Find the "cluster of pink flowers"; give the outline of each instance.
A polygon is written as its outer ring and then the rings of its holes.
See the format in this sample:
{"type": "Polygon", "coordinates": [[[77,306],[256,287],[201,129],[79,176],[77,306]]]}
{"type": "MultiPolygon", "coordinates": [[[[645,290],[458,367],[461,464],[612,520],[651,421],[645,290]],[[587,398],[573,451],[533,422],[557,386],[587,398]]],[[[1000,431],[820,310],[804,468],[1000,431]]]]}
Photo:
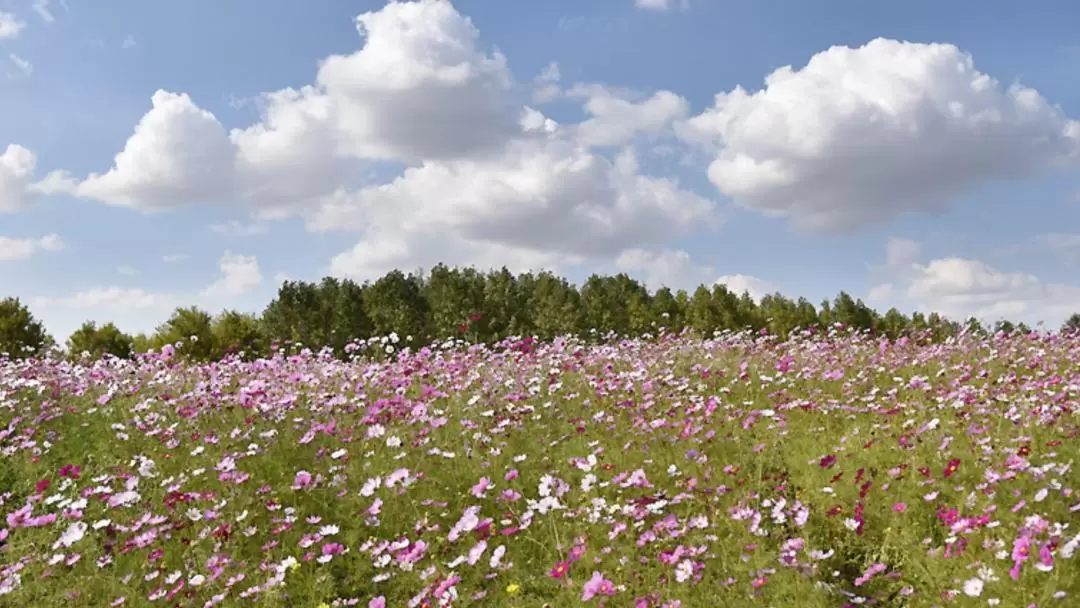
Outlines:
{"type": "Polygon", "coordinates": [[[706,341],[684,335],[592,345],[566,337],[550,343],[514,338],[494,347],[453,344],[397,352],[390,361],[336,360],[323,351],[199,365],[180,363],[168,352],[134,361],[104,360],[89,365],[43,359],[0,365],[0,604],[81,602],[95,605],[230,606],[257,602],[302,605],[433,608],[480,602],[495,605],[632,605],[636,608],[678,608],[686,604],[776,605],[798,589],[829,605],[882,605],[906,596],[939,607],[978,598],[989,605],[1068,605],[1080,538],[1075,522],[1080,505],[1069,448],[1080,434],[1080,341],[1053,335],[964,338],[945,344],[893,343],[836,331],[781,340],[766,334],[726,334],[706,341]]]}

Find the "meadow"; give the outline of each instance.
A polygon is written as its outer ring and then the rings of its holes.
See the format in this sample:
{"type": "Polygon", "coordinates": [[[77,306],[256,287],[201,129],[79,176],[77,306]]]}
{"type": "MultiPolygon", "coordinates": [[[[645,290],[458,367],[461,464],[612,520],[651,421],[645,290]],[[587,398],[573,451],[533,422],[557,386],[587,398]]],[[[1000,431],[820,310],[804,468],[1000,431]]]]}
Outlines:
{"type": "Polygon", "coordinates": [[[785,341],[763,333],[723,333],[707,341],[687,334],[590,344],[566,337],[549,342],[513,339],[491,346],[450,343],[399,353],[395,336],[350,345],[350,361],[308,351],[248,361],[182,362],[172,347],[132,360],[66,361],[40,358],[0,365],[0,606],[222,606],[369,607],[476,606],[789,607],[1076,606],[1080,595],[1080,482],[1075,464],[1080,426],[1080,338],[1047,333],[954,337],[938,344],[907,338],[891,341],[833,328],[828,334],[797,333],[785,341]]]}

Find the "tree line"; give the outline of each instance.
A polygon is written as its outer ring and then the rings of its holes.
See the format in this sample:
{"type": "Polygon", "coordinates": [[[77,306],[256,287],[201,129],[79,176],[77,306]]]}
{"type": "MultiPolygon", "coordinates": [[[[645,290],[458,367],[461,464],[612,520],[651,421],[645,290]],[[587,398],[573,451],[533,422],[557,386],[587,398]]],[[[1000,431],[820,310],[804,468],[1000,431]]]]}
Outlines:
{"type": "MultiPolygon", "coordinates": [[[[457,268],[439,264],[428,272],[405,273],[396,269],[374,281],[362,283],[328,277],[318,282],[286,281],[260,315],[227,310],[215,315],[196,307],[180,307],[151,334],[126,335],[113,323],[86,322],[67,339],[66,352],[72,357],[111,355],[124,358],[181,342],[180,356],[199,361],[217,360],[233,354],[258,359],[283,346],[333,349],[335,356],[346,356],[350,342],[396,333],[400,346],[417,347],[453,337],[471,342],[493,343],[514,336],[534,336],[543,340],[569,334],[600,340],[609,336],[636,337],[688,330],[706,336],[725,330],[765,330],[782,338],[797,330],[817,330],[837,325],[894,339],[907,334],[938,341],[963,332],[1031,331],[1028,327],[1003,320],[988,328],[973,318],[961,323],[935,313],[906,315],[893,307],[882,314],[844,292],[815,306],[805,298],[791,299],[776,292],[756,300],[748,293],[735,293],[722,284],[701,285],[691,292],[661,288],[651,293],[642,283],[623,273],[612,276],[592,275],[579,287],[550,272],[513,274],[505,268],[484,272],[471,267],[457,268]]],[[[0,352],[17,359],[56,345],[43,326],[17,298],[0,299],[0,352]]],[[[1073,314],[1061,331],[1080,331],[1080,314],[1073,314]]]]}

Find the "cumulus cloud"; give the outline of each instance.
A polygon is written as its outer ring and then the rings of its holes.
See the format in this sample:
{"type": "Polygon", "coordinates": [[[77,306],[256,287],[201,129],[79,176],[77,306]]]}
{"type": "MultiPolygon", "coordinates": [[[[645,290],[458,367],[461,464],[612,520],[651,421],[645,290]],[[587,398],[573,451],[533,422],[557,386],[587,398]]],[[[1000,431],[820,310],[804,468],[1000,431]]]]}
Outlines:
{"type": "Polygon", "coordinates": [[[41,252],[55,252],[61,250],[66,246],[60,236],[55,234],[51,234],[38,238],[13,238],[0,236],[0,262],[7,261],[26,260],[41,252]]]}
{"type": "Polygon", "coordinates": [[[715,284],[722,284],[731,292],[740,296],[747,291],[754,300],[759,301],[765,296],[776,293],[780,291],[779,286],[770,281],[756,277],[740,274],[724,275],[715,280],[715,284]]]}
{"type": "Polygon", "coordinates": [[[12,212],[21,210],[31,204],[34,198],[32,188],[37,160],[36,155],[31,151],[21,146],[14,144],[9,144],[0,156],[0,212],[12,212]]]}
{"type": "Polygon", "coordinates": [[[114,166],[105,174],[92,174],[76,186],[75,193],[80,196],[96,199],[114,205],[153,210],[170,208],[192,203],[209,203],[230,192],[237,155],[225,130],[213,114],[196,106],[189,96],[158,90],[152,97],[152,108],[139,122],[124,148],[114,159],[114,166]]]}
{"type": "Polygon", "coordinates": [[[424,0],[417,2],[391,2],[382,10],[364,13],[357,18],[357,26],[366,43],[356,54],[330,56],[321,65],[316,82],[338,103],[340,127],[348,136],[347,147],[359,157],[416,160],[455,158],[497,149],[516,129],[516,112],[503,94],[510,91],[513,81],[504,56],[497,52],[486,53],[478,48],[479,33],[469,18],[458,13],[450,1],[424,0]]]}
{"type": "Polygon", "coordinates": [[[1000,270],[982,261],[958,257],[937,258],[925,263],[919,261],[917,246],[912,248],[909,241],[898,240],[890,243],[886,266],[893,280],[878,285],[871,289],[868,299],[873,304],[895,306],[904,309],[914,308],[928,313],[935,312],[957,320],[973,317],[989,322],[1004,318],[1015,321],[1037,322],[1044,321],[1055,326],[1073,312],[1080,311],[1080,286],[1045,281],[1030,273],[1000,270]],[[895,250],[899,243],[906,243],[907,251],[913,255],[895,256],[895,250]]]}
{"type": "Polygon", "coordinates": [[[546,262],[552,266],[614,256],[624,249],[647,243],[659,243],[711,221],[714,208],[710,201],[682,189],[672,180],[639,175],[633,158],[625,155],[613,163],[555,135],[545,141],[521,141],[510,147],[506,155],[492,160],[433,161],[409,170],[392,183],[329,198],[309,222],[312,230],[354,229],[363,232],[364,240],[350,253],[333,261],[336,272],[359,278],[386,270],[390,261],[402,262],[415,250],[417,261],[427,264],[450,259],[486,266],[512,259],[524,264],[546,262]],[[432,260],[420,251],[442,257],[432,260]]]}
{"type": "MultiPolygon", "coordinates": [[[[521,106],[506,58],[482,47],[474,24],[444,0],[393,2],[356,18],[363,45],[353,54],[331,56],[320,63],[313,85],[270,92],[259,97],[261,116],[255,124],[227,132],[214,115],[183,94],[160,91],[109,170],[70,186],[75,195],[150,211],[188,204],[236,201],[250,205],[262,220],[301,215],[310,230],[355,230],[361,242],[331,261],[334,272],[356,276],[447,261],[485,266],[511,262],[525,266],[572,263],[595,257],[610,259],[623,249],[656,244],[689,230],[715,225],[714,203],[684,189],[676,181],[642,175],[629,145],[636,134],[671,133],[672,121],[686,116],[686,100],[668,92],[636,97],[602,87],[577,87],[590,118],[583,124],[563,127],[537,110],[521,106]],[[404,166],[403,173],[387,183],[371,185],[369,167],[404,166]]],[[[561,77],[553,63],[535,81],[551,84],[561,77]]]]}
{"type": "Polygon", "coordinates": [[[842,232],[887,220],[903,212],[941,210],[967,188],[992,180],[1023,179],[1076,158],[1080,143],[1080,123],[1067,118],[1036,91],[1018,84],[1006,87],[975,69],[972,57],[951,44],[925,44],[876,39],[858,48],[837,46],[816,54],[804,68],[782,67],[767,76],[764,88],[752,94],[740,87],[717,95],[713,106],[679,126],[684,139],[714,154],[707,174],[717,189],[748,209],[789,218],[797,229],[842,232]]]}
{"type": "Polygon", "coordinates": [[[20,20],[12,13],[4,11],[0,11],[0,40],[9,40],[17,38],[26,27],[26,23],[20,20]]]}
{"type": "Polygon", "coordinates": [[[686,99],[669,91],[658,91],[644,98],[631,92],[619,91],[600,85],[579,85],[566,92],[567,97],[585,99],[584,109],[592,117],[575,126],[577,138],[588,146],[619,146],[629,142],[638,134],[656,135],[668,130],[675,120],[684,118],[689,113],[689,104],[686,99]]]}
{"type": "Polygon", "coordinates": [[[691,292],[701,285],[707,285],[715,281],[715,271],[711,266],[698,264],[693,261],[689,253],[683,250],[650,250],[634,248],[625,250],[616,258],[615,265],[617,269],[642,279],[650,290],[654,291],[663,287],[675,290],[683,289],[691,292]]]}
{"type": "Polygon", "coordinates": [[[219,261],[221,277],[203,291],[203,295],[212,297],[227,296],[239,296],[249,293],[259,287],[262,282],[262,277],[258,262],[255,256],[236,255],[227,250],[219,261]]]}

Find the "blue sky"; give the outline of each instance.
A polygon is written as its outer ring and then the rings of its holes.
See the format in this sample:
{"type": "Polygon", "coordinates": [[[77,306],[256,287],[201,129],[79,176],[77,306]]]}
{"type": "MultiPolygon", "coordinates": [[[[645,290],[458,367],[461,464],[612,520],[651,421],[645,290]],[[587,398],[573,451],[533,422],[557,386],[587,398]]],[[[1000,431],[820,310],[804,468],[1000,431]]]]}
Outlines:
{"type": "Polygon", "coordinates": [[[62,339],[84,319],[112,320],[132,332],[152,329],[177,304],[259,311],[283,277],[314,280],[328,273],[368,280],[393,267],[429,267],[436,262],[553,269],[578,281],[591,272],[626,271],[650,283],[681,288],[719,280],[756,293],[773,290],[818,301],[844,290],[877,306],[1055,323],[1080,307],[1080,174],[1080,47],[1074,34],[1080,7],[1072,2],[934,2],[659,0],[510,2],[421,0],[417,2],[287,1],[0,0],[0,281],[4,295],[18,295],[62,339]]]}

